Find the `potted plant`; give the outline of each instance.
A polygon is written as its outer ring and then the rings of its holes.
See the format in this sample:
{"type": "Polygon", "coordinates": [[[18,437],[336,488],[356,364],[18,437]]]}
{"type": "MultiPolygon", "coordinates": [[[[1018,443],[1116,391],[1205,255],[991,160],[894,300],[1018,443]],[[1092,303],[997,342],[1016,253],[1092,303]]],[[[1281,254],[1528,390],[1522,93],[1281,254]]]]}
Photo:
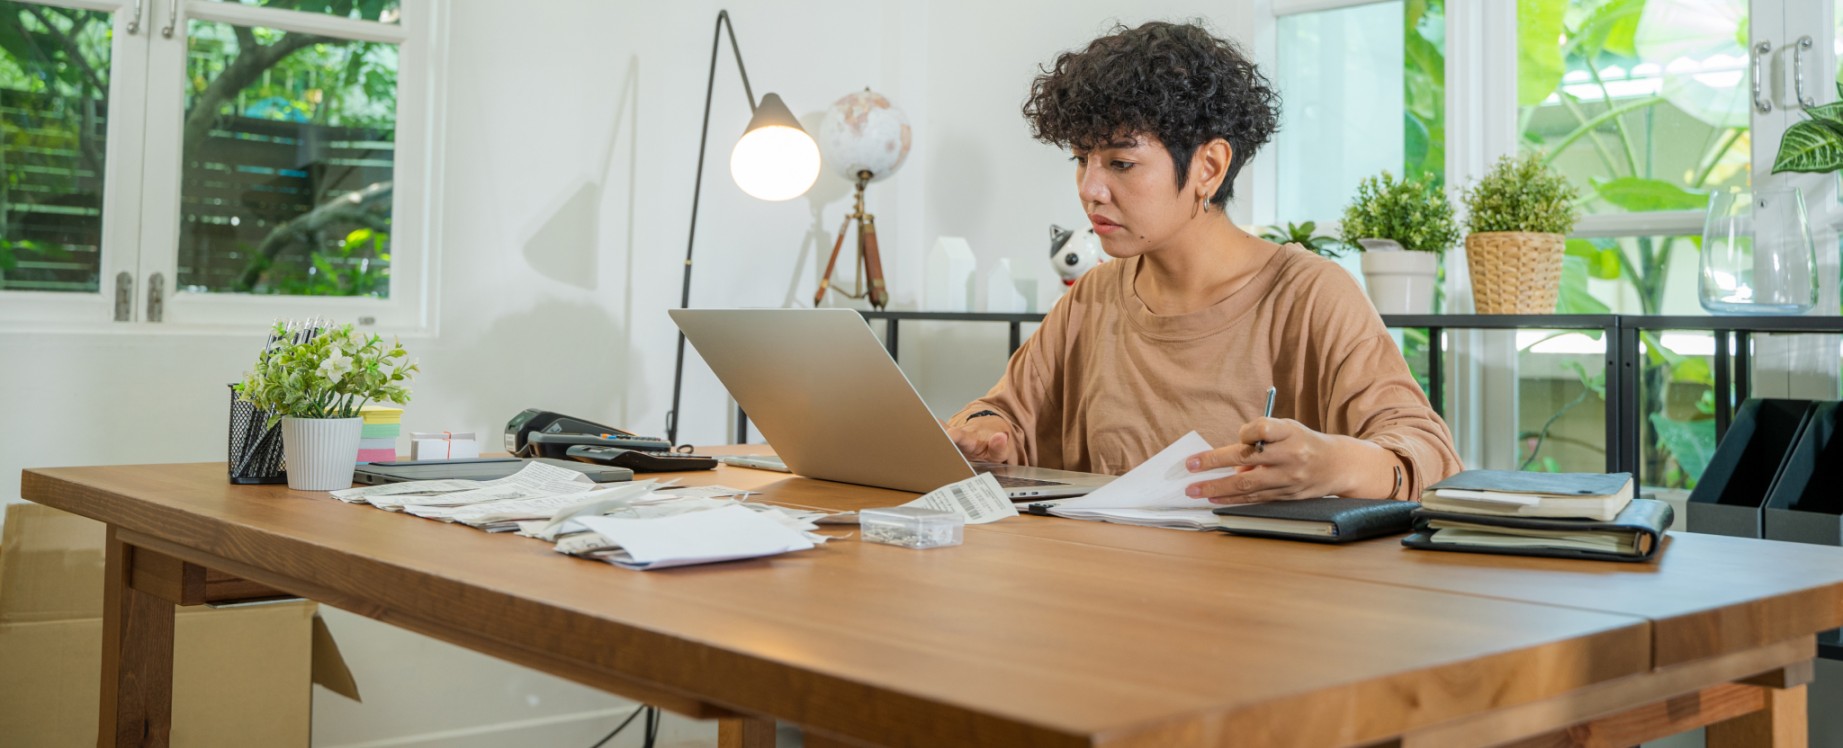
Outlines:
{"type": "Polygon", "coordinates": [[[1843,171],[1843,81],[1838,86],[1839,101],[1819,106],[1809,107],[1804,110],[1807,118],[1788,127],[1782,138],[1772,172],[1829,173],[1843,171]]]}
{"type": "Polygon", "coordinates": [[[1280,244],[1298,244],[1318,255],[1330,259],[1340,259],[1350,248],[1334,237],[1316,233],[1317,226],[1314,221],[1307,221],[1301,224],[1289,222],[1283,226],[1266,227],[1260,235],[1262,239],[1280,244]]]}
{"type": "Polygon", "coordinates": [[[1440,255],[1459,240],[1452,207],[1441,187],[1429,175],[1421,178],[1396,180],[1387,170],[1378,177],[1364,178],[1342,218],[1341,233],[1345,244],[1358,246],[1363,253],[1361,263],[1368,293],[1379,314],[1432,314],[1440,255]]]}
{"type": "Polygon", "coordinates": [[[356,334],[350,324],[337,328],[311,327],[301,331],[279,322],[254,367],[241,384],[239,397],[272,414],[269,426],[280,419],[289,488],[300,490],[336,490],[351,487],[362,429],[361,407],[374,400],[403,404],[410,402],[409,380],[419,369],[398,342],[386,347],[379,336],[356,334]]]}
{"type": "Polygon", "coordinates": [[[1468,230],[1465,246],[1477,314],[1550,314],[1555,312],[1565,248],[1565,235],[1572,231],[1579,214],[1575,204],[1579,192],[1564,176],[1547,167],[1539,153],[1519,157],[1502,156],[1480,182],[1464,192],[1468,230]]]}

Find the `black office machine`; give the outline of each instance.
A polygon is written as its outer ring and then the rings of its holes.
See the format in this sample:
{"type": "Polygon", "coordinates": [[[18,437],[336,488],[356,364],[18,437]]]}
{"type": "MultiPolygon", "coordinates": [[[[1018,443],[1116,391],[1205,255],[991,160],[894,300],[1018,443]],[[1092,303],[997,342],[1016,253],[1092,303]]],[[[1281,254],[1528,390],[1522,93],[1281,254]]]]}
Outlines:
{"type": "Polygon", "coordinates": [[[643,436],[610,426],[549,411],[527,409],[512,418],[507,425],[505,435],[505,449],[520,457],[546,457],[567,459],[569,447],[581,445],[615,447],[646,452],[669,453],[672,445],[664,439],[643,436]]]}
{"type": "Polygon", "coordinates": [[[670,472],[714,469],[719,463],[711,456],[644,451],[610,446],[576,445],[568,448],[566,454],[569,459],[576,461],[629,469],[635,472],[670,472]]]}

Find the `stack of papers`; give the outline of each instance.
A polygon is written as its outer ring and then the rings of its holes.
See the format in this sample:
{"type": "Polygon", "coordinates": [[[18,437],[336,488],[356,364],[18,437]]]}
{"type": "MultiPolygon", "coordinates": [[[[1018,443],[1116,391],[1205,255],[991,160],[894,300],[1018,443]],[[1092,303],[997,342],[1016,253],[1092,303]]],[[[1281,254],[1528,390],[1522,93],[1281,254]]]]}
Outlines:
{"type": "Polygon", "coordinates": [[[576,519],[590,531],[613,544],[614,548],[589,552],[589,556],[629,569],[648,570],[769,556],[812,548],[816,544],[803,533],[760,513],[737,504],[720,508],[693,512],[657,519],[631,519],[603,516],[580,517],[576,519]]]}
{"type": "Polygon", "coordinates": [[[810,548],[828,539],[816,533],[816,523],[827,512],[747,502],[751,492],[722,486],[674,487],[649,480],[609,485],[597,484],[582,473],[533,461],[513,476],[490,481],[446,480],[406,482],[333,491],[335,498],[440,521],[463,524],[490,532],[510,532],[554,542],[558,552],[601,560],[630,569],[654,569],[766,556],[810,548]]]}
{"type": "Polygon", "coordinates": [[[551,497],[590,491],[597,486],[585,473],[532,461],[514,475],[487,481],[459,480],[413,481],[347,489],[331,492],[335,498],[352,503],[369,503],[379,508],[391,511],[403,511],[410,506],[433,507],[451,507],[497,501],[551,497]]]}
{"type": "Polygon", "coordinates": [[[1213,448],[1197,432],[1192,431],[1126,474],[1082,497],[1048,504],[1048,513],[1070,518],[1186,530],[1214,530],[1218,525],[1213,505],[1206,500],[1188,497],[1184,492],[1190,484],[1234,475],[1236,468],[1223,468],[1193,473],[1185,465],[1188,457],[1213,448]]]}

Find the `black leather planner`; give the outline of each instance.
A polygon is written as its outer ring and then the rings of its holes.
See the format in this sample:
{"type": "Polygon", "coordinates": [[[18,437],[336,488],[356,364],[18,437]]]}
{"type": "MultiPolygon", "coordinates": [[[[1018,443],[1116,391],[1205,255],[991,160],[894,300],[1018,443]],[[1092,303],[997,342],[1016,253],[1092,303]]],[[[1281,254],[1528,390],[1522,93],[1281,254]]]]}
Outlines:
{"type": "Polygon", "coordinates": [[[1663,536],[1674,520],[1674,511],[1668,503],[1647,499],[1635,499],[1612,521],[1513,517],[1419,510],[1414,513],[1414,533],[1402,541],[1403,545],[1414,549],[1624,561],[1647,561],[1654,557],[1663,544],[1663,536]],[[1632,547],[1626,550],[1592,550],[1544,544],[1544,538],[1515,534],[1517,530],[1617,539],[1630,539],[1632,547]],[[1462,525],[1467,530],[1481,531],[1502,530],[1503,538],[1520,538],[1518,547],[1500,545],[1487,539],[1482,542],[1435,542],[1433,522],[1462,525]]]}
{"type": "Polygon", "coordinates": [[[1218,516],[1219,529],[1232,534],[1332,543],[1340,543],[1408,532],[1411,528],[1413,513],[1418,504],[1408,501],[1327,497],[1323,498],[1218,507],[1212,511],[1218,516]]]}

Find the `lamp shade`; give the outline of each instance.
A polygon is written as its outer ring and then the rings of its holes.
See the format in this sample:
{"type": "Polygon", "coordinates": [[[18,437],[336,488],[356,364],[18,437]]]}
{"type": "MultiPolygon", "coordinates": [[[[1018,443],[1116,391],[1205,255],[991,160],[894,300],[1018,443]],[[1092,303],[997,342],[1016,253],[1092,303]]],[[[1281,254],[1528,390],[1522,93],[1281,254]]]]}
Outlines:
{"type": "Polygon", "coordinates": [[[745,132],[732,151],[730,164],[732,177],[743,191],[756,198],[769,201],[788,200],[804,194],[815,182],[822,161],[817,145],[777,94],[767,93],[762,98],[745,132]]]}

